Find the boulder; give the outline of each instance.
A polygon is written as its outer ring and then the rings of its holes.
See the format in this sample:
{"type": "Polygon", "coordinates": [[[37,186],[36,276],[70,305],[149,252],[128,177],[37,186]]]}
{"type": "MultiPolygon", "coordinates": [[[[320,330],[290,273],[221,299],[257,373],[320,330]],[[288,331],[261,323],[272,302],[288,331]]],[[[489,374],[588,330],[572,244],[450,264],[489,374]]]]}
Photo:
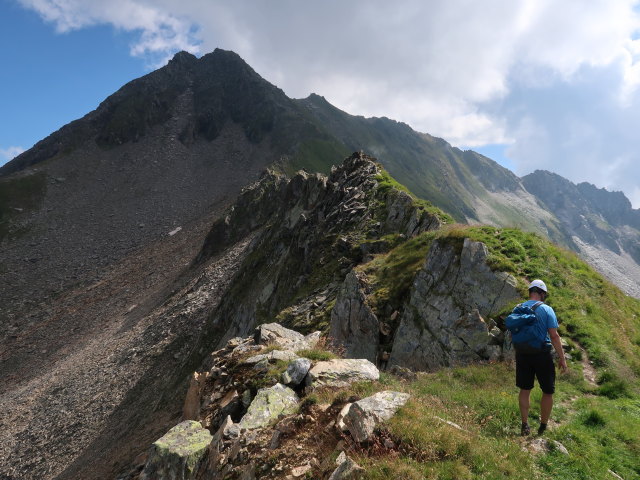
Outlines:
{"type": "Polygon", "coordinates": [[[561,443],[557,441],[553,440],[549,440],[545,438],[539,437],[530,441],[527,446],[528,450],[536,454],[545,454],[553,451],[557,451],[564,455],[569,455],[569,453],[565,446],[561,443]]]}
{"type": "Polygon", "coordinates": [[[402,316],[396,333],[389,363],[417,370],[427,370],[440,367],[481,361],[496,360],[500,355],[500,349],[497,345],[492,321],[488,322],[484,320],[499,312],[510,303],[519,298],[515,278],[505,272],[493,272],[488,264],[488,251],[484,244],[466,238],[461,245],[450,239],[435,240],[423,266],[416,276],[410,294],[409,304],[402,316]]]}
{"type": "Polygon", "coordinates": [[[367,359],[333,359],[328,361],[322,361],[317,363],[310,369],[306,379],[307,385],[344,387],[356,381],[374,381],[379,379],[379,371],[377,367],[367,359]]]}
{"type": "Polygon", "coordinates": [[[297,408],[299,399],[295,392],[291,389],[279,383],[272,387],[260,389],[253,400],[246,413],[239,422],[239,427],[246,429],[254,429],[263,428],[267,426],[281,415],[285,415],[293,413],[297,408]]]}
{"type": "Polygon", "coordinates": [[[337,468],[333,472],[329,478],[329,480],[353,480],[359,478],[364,471],[364,469],[351,459],[342,451],[336,460],[337,468]]]}
{"type": "Polygon", "coordinates": [[[290,350],[274,350],[267,353],[255,355],[246,359],[243,363],[248,364],[256,364],[262,361],[266,361],[272,363],[278,360],[289,362],[298,358],[299,358],[297,354],[290,350]]]}
{"type": "Polygon", "coordinates": [[[196,421],[187,420],[175,426],[152,445],[148,460],[140,476],[140,480],[172,480],[176,479],[185,480],[194,478],[200,463],[212,440],[212,435],[196,421]]]}
{"type": "Polygon", "coordinates": [[[300,384],[307,374],[311,366],[311,361],[306,358],[297,358],[288,365],[287,370],[283,373],[282,378],[282,383],[289,385],[296,385],[300,384]]]}
{"type": "Polygon", "coordinates": [[[375,362],[378,350],[380,325],[377,317],[367,303],[368,288],[364,279],[364,275],[352,270],[346,277],[337,297],[335,305],[331,313],[331,321],[329,337],[335,345],[343,347],[345,356],[351,358],[364,358],[375,362]]]}
{"type": "Polygon", "coordinates": [[[299,350],[313,348],[317,342],[320,336],[319,332],[315,332],[307,336],[286,328],[277,323],[271,323],[258,326],[255,331],[254,338],[256,344],[261,345],[275,345],[288,350],[299,350]]]}
{"type": "Polygon", "coordinates": [[[374,431],[375,427],[380,423],[389,419],[395,414],[398,409],[406,403],[410,396],[409,394],[391,391],[382,391],[371,396],[353,403],[344,419],[345,424],[353,438],[360,443],[369,440],[374,431]]]}

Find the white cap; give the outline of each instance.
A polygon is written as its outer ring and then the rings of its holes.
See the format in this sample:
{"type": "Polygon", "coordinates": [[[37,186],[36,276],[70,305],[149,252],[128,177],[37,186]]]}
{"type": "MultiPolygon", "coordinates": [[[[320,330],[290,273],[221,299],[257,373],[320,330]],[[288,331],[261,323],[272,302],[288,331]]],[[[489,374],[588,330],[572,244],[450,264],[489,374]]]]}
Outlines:
{"type": "Polygon", "coordinates": [[[548,292],[545,284],[542,280],[536,279],[531,282],[531,283],[528,288],[530,290],[535,287],[536,287],[542,290],[546,293],[548,292]]]}

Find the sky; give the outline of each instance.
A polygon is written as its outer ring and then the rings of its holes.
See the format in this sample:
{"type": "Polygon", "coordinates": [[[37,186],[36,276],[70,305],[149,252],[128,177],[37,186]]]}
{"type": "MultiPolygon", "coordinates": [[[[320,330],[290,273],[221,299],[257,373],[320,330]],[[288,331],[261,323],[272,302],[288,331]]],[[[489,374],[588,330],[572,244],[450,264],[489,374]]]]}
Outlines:
{"type": "Polygon", "coordinates": [[[577,183],[586,181],[609,190],[623,191],[637,209],[640,203],[640,0],[426,0],[366,0],[307,2],[291,0],[0,0],[0,165],[60,127],[96,108],[102,100],[127,82],[165,64],[176,51],[185,50],[200,56],[218,47],[235,51],[267,80],[283,89],[289,97],[302,98],[314,92],[351,114],[389,117],[406,123],[417,130],[441,137],[455,146],[484,153],[521,176],[538,169],[551,170],[577,183]]]}

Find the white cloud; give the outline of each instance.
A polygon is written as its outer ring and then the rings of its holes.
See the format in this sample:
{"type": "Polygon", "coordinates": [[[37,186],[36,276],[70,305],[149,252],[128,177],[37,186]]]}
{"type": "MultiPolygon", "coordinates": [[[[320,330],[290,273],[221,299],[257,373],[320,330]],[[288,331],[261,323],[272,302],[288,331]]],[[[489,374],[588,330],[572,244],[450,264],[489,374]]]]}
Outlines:
{"type": "Polygon", "coordinates": [[[193,21],[173,14],[169,11],[157,8],[154,4],[142,1],[128,0],[18,0],[23,5],[39,13],[43,19],[54,24],[58,32],[63,33],[97,25],[106,24],[122,30],[139,32],[139,39],[131,48],[131,54],[135,56],[151,55],[153,59],[161,58],[160,64],[165,63],[175,51],[184,50],[194,53],[199,53],[200,49],[197,39],[193,38],[193,21]]]}
{"type": "Polygon", "coordinates": [[[632,192],[640,172],[633,170],[636,162],[625,161],[603,171],[602,162],[609,158],[634,158],[638,143],[626,121],[638,121],[633,111],[639,111],[640,55],[638,0],[491,0],[480,2],[472,0],[406,0],[400,4],[381,0],[304,2],[285,0],[275,2],[196,0],[19,0],[63,32],[104,23],[119,29],[140,32],[131,50],[132,55],[164,59],[178,49],[207,52],[219,47],[236,51],[263,76],[292,96],[303,97],[314,91],[350,113],[391,117],[459,145],[510,144],[509,154],[522,174],[534,166],[553,170],[571,179],[609,185],[632,192]],[[632,168],[633,176],[621,169],[632,168]]]}
{"type": "Polygon", "coordinates": [[[0,147],[0,166],[6,163],[25,151],[25,149],[21,147],[17,146],[11,146],[4,149],[0,147]]]}

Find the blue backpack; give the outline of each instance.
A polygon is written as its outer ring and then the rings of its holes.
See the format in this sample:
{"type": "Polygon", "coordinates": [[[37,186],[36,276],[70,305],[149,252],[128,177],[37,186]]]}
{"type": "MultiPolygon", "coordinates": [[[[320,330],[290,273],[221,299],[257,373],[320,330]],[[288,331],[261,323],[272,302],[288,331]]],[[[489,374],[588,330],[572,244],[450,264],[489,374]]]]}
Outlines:
{"type": "Polygon", "coordinates": [[[520,304],[515,307],[510,315],[508,315],[505,321],[505,325],[510,332],[512,337],[512,343],[516,351],[520,353],[540,353],[549,350],[545,339],[540,339],[536,333],[535,323],[539,322],[534,310],[544,303],[540,301],[530,307],[520,304]]]}

